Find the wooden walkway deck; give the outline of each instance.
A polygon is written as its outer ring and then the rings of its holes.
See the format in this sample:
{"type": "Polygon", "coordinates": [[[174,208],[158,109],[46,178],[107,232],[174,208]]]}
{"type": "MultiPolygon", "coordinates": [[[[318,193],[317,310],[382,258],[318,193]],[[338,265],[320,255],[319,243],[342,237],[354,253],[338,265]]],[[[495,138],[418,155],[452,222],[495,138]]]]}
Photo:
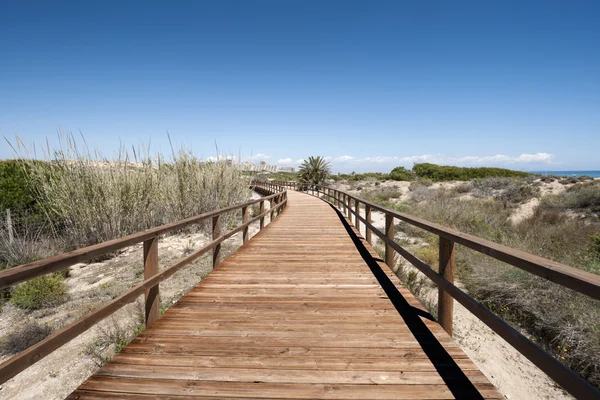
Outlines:
{"type": "Polygon", "coordinates": [[[125,399],[164,398],[174,399],[189,398],[217,399],[228,398],[428,399],[477,398],[502,398],[490,382],[438,324],[431,320],[418,301],[405,289],[353,227],[328,204],[314,197],[288,191],[288,206],[282,215],[226,260],[218,268],[167,311],[164,315],[67,398],[72,399],[121,398],[125,399]]]}

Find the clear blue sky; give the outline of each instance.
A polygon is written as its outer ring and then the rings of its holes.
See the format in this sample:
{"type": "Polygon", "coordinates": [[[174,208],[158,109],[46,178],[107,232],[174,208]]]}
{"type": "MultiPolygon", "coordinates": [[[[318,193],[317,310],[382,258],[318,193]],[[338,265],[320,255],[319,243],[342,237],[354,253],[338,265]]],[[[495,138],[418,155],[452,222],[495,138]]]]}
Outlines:
{"type": "MultiPolygon", "coordinates": [[[[497,165],[520,169],[600,169],[600,1],[452,1],[243,1],[138,2],[86,1],[4,1],[0,7],[0,134],[10,138],[17,134],[27,143],[56,139],[56,129],[83,133],[89,143],[111,157],[121,141],[129,145],[152,140],[154,151],[168,151],[167,130],[175,142],[185,144],[204,157],[215,156],[215,139],[222,152],[291,165],[310,155],[329,156],[336,171],[390,170],[394,165],[425,161],[470,165],[497,165]]],[[[0,145],[0,159],[13,157],[5,144],[0,145]]]]}

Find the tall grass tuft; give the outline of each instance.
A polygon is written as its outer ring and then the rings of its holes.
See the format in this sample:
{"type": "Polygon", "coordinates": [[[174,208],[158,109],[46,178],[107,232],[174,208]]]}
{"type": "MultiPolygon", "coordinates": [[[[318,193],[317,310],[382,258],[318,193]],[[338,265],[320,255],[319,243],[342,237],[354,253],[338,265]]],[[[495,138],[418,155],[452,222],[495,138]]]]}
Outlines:
{"type": "MultiPolygon", "coordinates": [[[[52,151],[48,146],[45,150],[47,162],[41,163],[22,157],[22,161],[32,175],[33,191],[39,207],[52,225],[55,235],[63,240],[66,249],[90,245],[244,201],[249,197],[248,180],[239,170],[223,162],[205,162],[186,149],[172,150],[169,159],[160,153],[153,157],[147,149],[133,148],[129,151],[122,146],[114,160],[105,159],[98,151],[89,149],[84,140],[80,143],[71,135],[60,136],[60,148],[52,151]]],[[[25,149],[21,141],[17,139],[16,151],[21,155],[25,149]]]]}

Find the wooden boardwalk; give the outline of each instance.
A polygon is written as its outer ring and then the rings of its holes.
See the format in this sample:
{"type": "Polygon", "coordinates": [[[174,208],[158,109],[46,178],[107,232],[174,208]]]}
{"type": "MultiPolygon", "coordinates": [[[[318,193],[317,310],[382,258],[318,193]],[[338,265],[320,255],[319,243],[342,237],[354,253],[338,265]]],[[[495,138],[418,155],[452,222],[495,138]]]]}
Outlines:
{"type": "Polygon", "coordinates": [[[475,398],[503,398],[493,386],[437,322],[433,322],[418,301],[405,289],[353,227],[328,204],[314,197],[289,190],[287,208],[280,216],[235,253],[173,306],[147,330],[135,339],[119,354],[79,387],[68,399],[122,398],[127,399],[158,398],[180,399],[185,398],[221,399],[226,398],[430,399],[475,398]]]}

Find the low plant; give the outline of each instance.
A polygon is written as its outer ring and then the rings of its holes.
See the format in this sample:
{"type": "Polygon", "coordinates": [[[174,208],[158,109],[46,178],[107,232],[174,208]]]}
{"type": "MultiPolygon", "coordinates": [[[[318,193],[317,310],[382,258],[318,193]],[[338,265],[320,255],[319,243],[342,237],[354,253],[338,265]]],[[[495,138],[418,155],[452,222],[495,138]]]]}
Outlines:
{"type": "Polygon", "coordinates": [[[58,273],[54,274],[49,274],[35,278],[15,286],[12,292],[10,301],[15,305],[20,308],[28,310],[36,310],[45,307],[53,306],[61,303],[65,301],[67,296],[66,291],[66,287],[62,274],[58,273]]]}
{"type": "Polygon", "coordinates": [[[386,187],[379,188],[368,190],[363,191],[362,196],[364,199],[375,203],[383,203],[387,202],[391,199],[397,199],[401,197],[403,193],[399,189],[386,187]]]}
{"type": "Polygon", "coordinates": [[[142,307],[139,302],[136,305],[136,310],[134,314],[130,313],[133,318],[130,322],[119,322],[115,316],[111,317],[106,324],[98,326],[96,329],[97,335],[96,339],[85,348],[84,353],[99,367],[112,359],[115,355],[119,353],[137,336],[142,333],[145,329],[144,315],[142,311],[142,307]]]}

